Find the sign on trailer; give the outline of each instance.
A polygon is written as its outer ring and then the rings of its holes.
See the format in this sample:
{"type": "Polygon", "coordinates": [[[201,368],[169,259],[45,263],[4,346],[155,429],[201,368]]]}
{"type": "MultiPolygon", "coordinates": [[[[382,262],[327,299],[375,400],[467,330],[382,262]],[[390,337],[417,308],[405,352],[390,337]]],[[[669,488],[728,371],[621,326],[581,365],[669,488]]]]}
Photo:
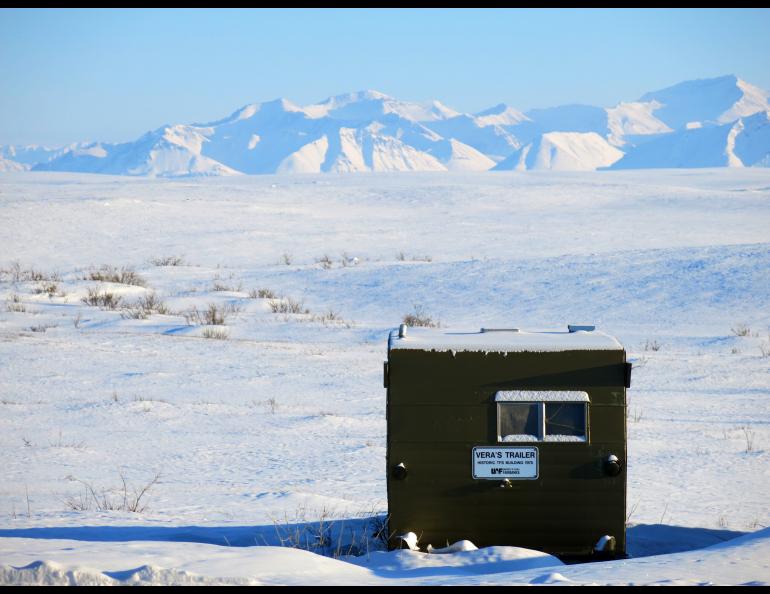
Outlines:
{"type": "Polygon", "coordinates": [[[474,479],[538,479],[538,451],[536,447],[521,447],[477,446],[472,449],[472,475],[474,479]]]}

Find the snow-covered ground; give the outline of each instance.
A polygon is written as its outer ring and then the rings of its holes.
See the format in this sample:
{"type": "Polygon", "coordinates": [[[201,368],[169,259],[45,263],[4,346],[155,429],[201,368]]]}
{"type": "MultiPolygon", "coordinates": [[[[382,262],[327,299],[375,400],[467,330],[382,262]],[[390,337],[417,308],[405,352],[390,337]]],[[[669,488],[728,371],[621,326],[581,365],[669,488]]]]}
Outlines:
{"type": "Polygon", "coordinates": [[[577,173],[437,173],[238,177],[180,181],[21,172],[0,175],[0,583],[579,583],[770,583],[770,309],[770,171],[759,169],[577,173]],[[381,378],[387,332],[416,308],[447,326],[514,325],[531,329],[564,328],[567,323],[592,323],[621,340],[635,365],[629,410],[629,541],[631,560],[565,566],[553,558],[508,546],[440,555],[378,551],[374,534],[386,512],[384,391],[381,378]],[[87,304],[91,298],[122,299],[116,310],[87,304]],[[225,324],[205,324],[212,304],[225,324]]]}

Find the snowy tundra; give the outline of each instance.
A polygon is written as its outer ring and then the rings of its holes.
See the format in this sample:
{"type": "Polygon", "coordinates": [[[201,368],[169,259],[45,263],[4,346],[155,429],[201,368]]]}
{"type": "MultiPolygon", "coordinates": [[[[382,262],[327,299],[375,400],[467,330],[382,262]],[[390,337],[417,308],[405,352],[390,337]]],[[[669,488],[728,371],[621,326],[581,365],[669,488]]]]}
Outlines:
{"type": "Polygon", "coordinates": [[[414,173],[241,176],[189,180],[148,179],[65,173],[5,172],[0,177],[0,584],[769,584],[770,573],[770,169],[760,168],[583,172],[414,173]],[[387,507],[385,488],[385,394],[381,379],[387,332],[408,314],[446,327],[517,326],[529,329],[563,329],[567,323],[591,323],[624,343],[634,367],[629,409],[628,514],[629,559],[569,566],[543,553],[512,547],[457,546],[457,553],[385,552],[380,538],[387,507]]]}

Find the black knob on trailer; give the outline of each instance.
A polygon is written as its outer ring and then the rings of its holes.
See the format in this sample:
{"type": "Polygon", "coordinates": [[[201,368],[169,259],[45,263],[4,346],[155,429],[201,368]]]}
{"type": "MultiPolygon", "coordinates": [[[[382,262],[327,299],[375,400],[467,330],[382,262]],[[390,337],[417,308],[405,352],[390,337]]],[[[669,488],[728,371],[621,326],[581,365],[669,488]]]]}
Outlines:
{"type": "Polygon", "coordinates": [[[403,480],[407,475],[407,470],[405,464],[402,462],[397,465],[393,468],[392,474],[393,478],[397,480],[403,480]]]}
{"type": "Polygon", "coordinates": [[[622,469],[622,464],[618,458],[613,454],[604,459],[604,472],[609,476],[613,477],[617,476],[621,473],[622,469]]]}

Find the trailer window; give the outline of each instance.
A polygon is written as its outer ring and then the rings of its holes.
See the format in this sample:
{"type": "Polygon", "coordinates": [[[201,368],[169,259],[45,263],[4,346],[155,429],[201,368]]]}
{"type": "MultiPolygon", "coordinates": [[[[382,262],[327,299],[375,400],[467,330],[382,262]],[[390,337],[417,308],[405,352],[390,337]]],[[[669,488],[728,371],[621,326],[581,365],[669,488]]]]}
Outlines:
{"type": "Polygon", "coordinates": [[[571,403],[549,402],[545,404],[545,431],[546,441],[550,438],[555,441],[562,440],[569,441],[586,440],[586,405],[583,403],[571,403]]]}
{"type": "Polygon", "coordinates": [[[541,412],[539,403],[506,403],[498,406],[499,432],[499,441],[521,441],[540,440],[541,412]]]}
{"type": "Polygon", "coordinates": [[[545,441],[562,442],[587,441],[587,404],[583,402],[550,402],[498,402],[498,441],[503,442],[530,441],[545,441]]]}

